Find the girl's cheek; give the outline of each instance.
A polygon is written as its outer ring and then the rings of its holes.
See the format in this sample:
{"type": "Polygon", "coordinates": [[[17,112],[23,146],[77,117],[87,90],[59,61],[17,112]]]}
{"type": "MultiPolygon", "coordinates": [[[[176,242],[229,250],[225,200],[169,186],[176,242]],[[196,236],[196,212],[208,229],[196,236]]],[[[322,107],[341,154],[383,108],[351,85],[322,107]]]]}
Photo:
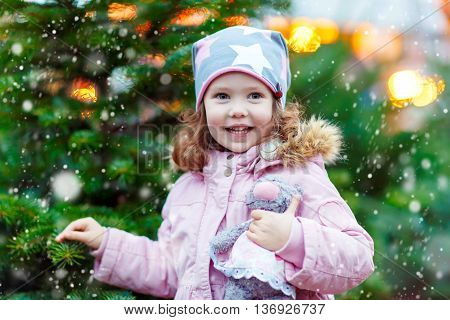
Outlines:
{"type": "Polygon", "coordinates": [[[219,127],[224,125],[224,121],[220,119],[216,118],[211,118],[208,122],[208,126],[211,127],[219,127]]]}
{"type": "Polygon", "coordinates": [[[272,120],[272,115],[270,111],[270,109],[267,113],[263,112],[253,113],[254,124],[258,126],[265,126],[270,125],[270,124],[272,120]]]}
{"type": "Polygon", "coordinates": [[[219,134],[219,128],[215,126],[209,126],[208,128],[210,133],[213,137],[217,137],[219,134]]]}
{"type": "Polygon", "coordinates": [[[226,119],[226,115],[224,112],[212,111],[207,115],[207,122],[209,126],[224,126],[226,119]]]}

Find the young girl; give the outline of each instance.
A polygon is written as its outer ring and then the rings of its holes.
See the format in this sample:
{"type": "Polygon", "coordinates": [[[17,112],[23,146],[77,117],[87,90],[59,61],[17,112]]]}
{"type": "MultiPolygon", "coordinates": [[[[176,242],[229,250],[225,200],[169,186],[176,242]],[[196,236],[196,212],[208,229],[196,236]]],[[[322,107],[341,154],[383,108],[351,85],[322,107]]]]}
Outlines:
{"type": "Polygon", "coordinates": [[[334,299],[334,294],[341,293],[360,284],[373,272],[374,243],[371,237],[357,222],[351,210],[329,179],[324,165],[338,160],[341,144],[341,135],[338,128],[320,119],[301,120],[302,111],[296,103],[286,104],[286,92],[290,86],[291,76],[286,42],[280,32],[239,26],[224,29],[198,41],[192,46],[192,61],[197,101],[196,109],[180,115],[180,121],[185,124],[174,139],[173,161],[184,173],[171,188],[162,210],[163,221],[158,231],[158,242],[111,227],[104,228],[91,218],[80,219],[71,223],[57,236],[56,241],[75,240],[88,244],[95,259],[94,277],[103,282],[142,293],[166,298],[185,299],[223,299],[226,277],[214,268],[209,255],[209,241],[222,229],[234,226],[249,219],[254,219],[246,233],[248,238],[286,261],[285,274],[287,281],[296,288],[296,299],[334,299]],[[275,176],[292,185],[297,184],[303,189],[301,201],[295,198],[288,209],[291,214],[275,214],[258,210],[250,211],[245,205],[245,197],[255,180],[264,175],[275,176]]]}

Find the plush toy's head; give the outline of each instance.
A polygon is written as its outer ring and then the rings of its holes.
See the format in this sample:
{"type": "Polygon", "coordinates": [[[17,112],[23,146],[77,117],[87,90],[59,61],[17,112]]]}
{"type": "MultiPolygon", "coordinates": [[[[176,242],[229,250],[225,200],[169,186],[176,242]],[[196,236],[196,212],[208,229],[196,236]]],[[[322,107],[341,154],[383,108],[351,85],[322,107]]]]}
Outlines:
{"type": "Polygon", "coordinates": [[[302,196],[301,187],[297,185],[292,186],[283,182],[279,178],[272,176],[267,177],[263,177],[257,180],[246,196],[246,204],[251,209],[259,209],[282,213],[288,208],[294,195],[302,196]]]}

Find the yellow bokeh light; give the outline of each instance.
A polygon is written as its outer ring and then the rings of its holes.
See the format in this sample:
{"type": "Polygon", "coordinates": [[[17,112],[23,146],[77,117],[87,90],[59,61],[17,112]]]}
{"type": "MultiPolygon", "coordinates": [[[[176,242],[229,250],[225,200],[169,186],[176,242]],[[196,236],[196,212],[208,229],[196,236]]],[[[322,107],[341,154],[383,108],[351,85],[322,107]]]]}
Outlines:
{"type": "Polygon", "coordinates": [[[415,97],[420,94],[422,90],[423,80],[420,74],[417,71],[407,70],[396,72],[389,77],[388,83],[388,87],[391,100],[400,100],[411,99],[415,97]]]}
{"type": "Polygon", "coordinates": [[[268,29],[281,32],[286,39],[291,39],[294,37],[300,37],[295,33],[301,32],[300,36],[301,40],[297,39],[294,42],[300,43],[300,46],[293,45],[293,48],[300,47],[299,52],[312,52],[316,51],[320,44],[330,44],[336,42],[339,37],[339,27],[334,21],[324,18],[313,19],[305,16],[295,17],[290,19],[282,16],[269,16],[265,18],[265,25],[268,29]],[[309,47],[311,42],[307,39],[308,34],[312,34],[311,30],[314,30],[314,42],[317,41],[316,35],[318,36],[320,41],[318,47],[316,43],[309,49],[313,51],[303,51],[305,40],[309,47]],[[306,28],[308,29],[299,29],[300,27],[306,28]],[[311,48],[317,46],[314,50],[311,48]]]}
{"type": "Polygon", "coordinates": [[[320,37],[315,30],[315,28],[308,26],[304,26],[302,25],[292,30],[291,35],[288,42],[289,47],[294,51],[299,53],[308,52],[315,52],[320,46],[320,37]]]}
{"type": "Polygon", "coordinates": [[[420,93],[411,100],[413,104],[418,107],[422,107],[430,104],[436,100],[438,96],[443,90],[445,86],[443,80],[434,79],[433,77],[426,77],[423,82],[422,89],[420,93]]]}
{"type": "Polygon", "coordinates": [[[401,37],[396,33],[390,30],[381,30],[369,23],[362,23],[356,27],[350,38],[350,44],[353,52],[356,57],[361,60],[371,59],[375,59],[381,62],[388,62],[397,60],[401,56],[403,48],[403,42],[401,37]]]}
{"type": "Polygon", "coordinates": [[[404,108],[410,105],[411,99],[406,99],[404,100],[391,100],[392,105],[397,108],[404,108]]]}
{"type": "Polygon", "coordinates": [[[388,86],[389,96],[393,106],[400,108],[403,108],[411,104],[417,107],[423,107],[433,103],[445,88],[445,84],[443,80],[436,75],[432,76],[422,76],[419,72],[411,70],[406,70],[402,71],[396,72],[389,77],[388,86]]]}
{"type": "Polygon", "coordinates": [[[305,26],[307,27],[314,28],[315,27],[314,22],[314,20],[308,17],[303,16],[301,17],[297,17],[292,19],[291,24],[290,26],[291,30],[295,30],[297,28],[301,26],[305,26]]]}
{"type": "Polygon", "coordinates": [[[289,19],[283,16],[266,16],[264,20],[264,24],[266,28],[272,30],[280,32],[285,38],[289,38],[290,34],[290,23],[289,19]]]}
{"type": "Polygon", "coordinates": [[[315,27],[317,32],[321,39],[321,43],[324,44],[330,44],[336,42],[339,36],[339,30],[338,25],[333,21],[328,19],[320,18],[322,19],[318,19],[314,20],[313,24],[315,27]]]}

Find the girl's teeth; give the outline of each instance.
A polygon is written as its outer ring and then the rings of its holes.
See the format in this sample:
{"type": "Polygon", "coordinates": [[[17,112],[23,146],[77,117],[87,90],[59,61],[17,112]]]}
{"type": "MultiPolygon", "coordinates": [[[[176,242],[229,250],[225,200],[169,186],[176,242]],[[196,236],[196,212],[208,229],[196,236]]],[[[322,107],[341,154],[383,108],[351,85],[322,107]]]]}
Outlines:
{"type": "Polygon", "coordinates": [[[241,133],[245,133],[249,131],[249,128],[228,128],[228,131],[232,132],[241,133]]]}
{"type": "Polygon", "coordinates": [[[228,130],[237,131],[246,131],[250,129],[249,127],[240,127],[238,128],[227,128],[228,130]]]}

